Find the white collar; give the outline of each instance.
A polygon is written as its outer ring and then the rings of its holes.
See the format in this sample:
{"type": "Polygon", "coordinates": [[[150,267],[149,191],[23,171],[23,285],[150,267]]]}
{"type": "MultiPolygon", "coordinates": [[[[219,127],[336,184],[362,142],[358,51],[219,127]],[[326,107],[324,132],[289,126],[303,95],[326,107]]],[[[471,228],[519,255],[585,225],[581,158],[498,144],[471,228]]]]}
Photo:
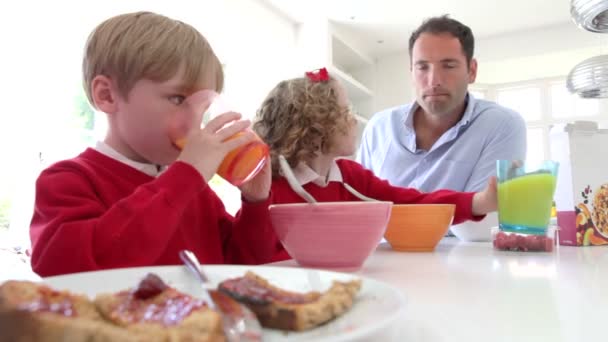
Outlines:
{"type": "Polygon", "coordinates": [[[324,187],[328,185],[328,183],[333,181],[342,183],[343,179],[339,168],[335,160],[333,160],[329,171],[329,175],[326,183],[325,177],[321,176],[317,173],[304,162],[300,162],[293,170],[296,180],[301,184],[299,185],[304,185],[311,182],[319,186],[324,187]]]}
{"type": "Polygon", "coordinates": [[[154,164],[144,163],[139,162],[129,159],[102,141],[98,141],[95,146],[95,150],[109,157],[125,164],[152,177],[156,177],[167,169],[167,166],[159,166],[154,164]]]}

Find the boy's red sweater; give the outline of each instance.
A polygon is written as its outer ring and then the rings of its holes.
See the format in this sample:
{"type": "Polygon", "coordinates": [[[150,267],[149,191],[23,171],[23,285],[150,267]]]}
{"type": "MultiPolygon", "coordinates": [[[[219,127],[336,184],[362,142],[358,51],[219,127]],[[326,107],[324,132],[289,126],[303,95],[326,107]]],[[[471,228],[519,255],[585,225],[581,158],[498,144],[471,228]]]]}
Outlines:
{"type": "Polygon", "coordinates": [[[254,264],[268,262],[275,251],[276,239],[270,223],[268,208],[271,198],[262,203],[243,202],[241,210],[235,219],[226,212],[221,201],[193,167],[183,162],[176,162],[156,179],[92,149],[88,149],[76,158],[56,163],[41,173],[37,181],[34,213],[30,228],[32,244],[32,269],[41,276],[124,267],[179,264],[178,250],[188,249],[194,252],[202,263],[212,264],[231,263],[254,264]]]}

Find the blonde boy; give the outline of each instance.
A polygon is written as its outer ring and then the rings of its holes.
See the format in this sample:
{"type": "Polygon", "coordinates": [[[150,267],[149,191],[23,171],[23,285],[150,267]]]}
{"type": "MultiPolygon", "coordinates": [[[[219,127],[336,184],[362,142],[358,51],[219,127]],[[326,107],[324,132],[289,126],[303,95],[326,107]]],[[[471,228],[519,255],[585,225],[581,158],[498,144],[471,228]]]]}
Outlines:
{"type": "Polygon", "coordinates": [[[56,163],[41,173],[37,181],[35,207],[30,229],[32,244],[32,266],[35,272],[43,276],[111,268],[173,264],[179,263],[178,250],[191,249],[203,263],[263,263],[273,254],[272,233],[268,215],[270,180],[269,166],[241,188],[243,199],[242,209],[235,219],[226,212],[221,201],[207,184],[227,152],[254,139],[246,130],[238,139],[224,140],[249,126],[249,121],[240,119],[239,113],[227,113],[216,118],[200,129],[202,113],[189,107],[186,98],[194,92],[203,89],[222,90],[223,76],[221,64],[205,38],[190,25],[151,12],[139,12],[116,16],[100,24],[91,34],[86,45],[83,67],[84,86],[91,105],[108,115],[109,129],[104,140],[75,158],[56,163]],[[174,145],[175,138],[187,136],[187,142],[182,151],[174,145]]]}

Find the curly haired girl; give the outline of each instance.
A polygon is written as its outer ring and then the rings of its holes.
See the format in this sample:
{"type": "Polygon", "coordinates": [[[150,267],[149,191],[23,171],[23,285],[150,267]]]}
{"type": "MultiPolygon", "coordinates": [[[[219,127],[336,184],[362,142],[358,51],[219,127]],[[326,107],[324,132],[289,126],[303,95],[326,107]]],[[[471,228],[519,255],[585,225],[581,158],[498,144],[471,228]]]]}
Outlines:
{"type": "Polygon", "coordinates": [[[377,177],[358,163],[341,157],[353,155],[356,150],[356,119],[351,111],[344,87],[323,68],[313,72],[309,72],[303,77],[282,81],[270,92],[258,110],[254,130],[270,147],[273,180],[272,185],[273,203],[296,203],[305,201],[291,187],[280,171],[278,159],[280,155],[284,156],[294,172],[297,181],[319,202],[338,201],[360,201],[357,192],[369,197],[401,204],[428,203],[448,203],[456,205],[454,224],[460,223],[466,220],[481,220],[485,214],[497,210],[496,182],[494,176],[490,179],[488,187],[484,191],[476,193],[441,190],[429,193],[424,193],[412,188],[395,187],[377,177]],[[355,192],[344,185],[349,184],[355,192]]]}

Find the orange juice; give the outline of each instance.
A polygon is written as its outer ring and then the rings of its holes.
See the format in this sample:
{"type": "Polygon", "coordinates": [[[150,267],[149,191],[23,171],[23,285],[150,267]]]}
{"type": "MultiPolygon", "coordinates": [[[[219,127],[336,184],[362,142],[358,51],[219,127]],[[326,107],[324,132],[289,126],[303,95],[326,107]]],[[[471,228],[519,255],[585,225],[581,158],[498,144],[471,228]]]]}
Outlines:
{"type": "MultiPolygon", "coordinates": [[[[217,174],[235,186],[239,186],[254,177],[262,169],[269,158],[269,148],[254,132],[255,138],[253,141],[238,147],[231,151],[227,154],[218,168],[217,174]]],[[[207,123],[220,115],[233,111],[230,105],[217,92],[207,89],[203,89],[192,94],[184,100],[185,105],[179,110],[190,111],[189,115],[196,117],[193,113],[202,113],[203,123],[207,123]]],[[[185,144],[185,139],[181,138],[174,142],[177,147],[181,149],[185,144]]],[[[231,140],[243,134],[243,132],[239,132],[225,140],[231,140]]]]}
{"type": "Polygon", "coordinates": [[[550,221],[552,202],[554,192],[556,184],[556,176],[550,173],[538,173],[521,176],[507,180],[498,184],[498,212],[501,229],[506,230],[539,230],[546,229],[550,221]]]}
{"type": "MultiPolygon", "coordinates": [[[[269,157],[269,147],[260,139],[256,135],[256,139],[249,143],[239,147],[229,152],[224,159],[217,170],[217,174],[232,184],[238,186],[246,182],[252,178],[263,168],[269,157]]],[[[244,133],[237,133],[228,139],[233,139],[244,133]]]]}
{"type": "MultiPolygon", "coordinates": [[[[218,168],[217,174],[235,186],[239,186],[251,179],[262,169],[269,158],[269,147],[256,135],[255,140],[246,144],[236,148],[227,154],[218,168]]],[[[178,139],[175,143],[177,147],[182,148],[185,144],[185,139],[178,139]]],[[[240,132],[227,139],[229,140],[234,139],[244,133],[240,132]]]]}

